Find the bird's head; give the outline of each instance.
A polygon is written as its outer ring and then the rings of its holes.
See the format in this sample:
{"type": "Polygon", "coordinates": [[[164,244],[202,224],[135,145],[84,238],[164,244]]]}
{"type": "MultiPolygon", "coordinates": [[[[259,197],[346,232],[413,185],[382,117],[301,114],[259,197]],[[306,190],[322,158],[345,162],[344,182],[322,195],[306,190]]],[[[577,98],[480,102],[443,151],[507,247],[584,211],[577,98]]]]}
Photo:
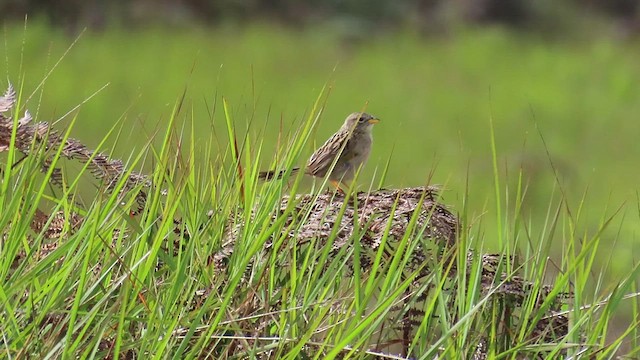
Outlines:
{"type": "Polygon", "coordinates": [[[370,130],[373,125],[379,122],[380,120],[373,116],[367,113],[361,112],[356,112],[351,114],[347,117],[343,126],[344,127],[350,130],[357,131],[366,130],[370,130]]]}

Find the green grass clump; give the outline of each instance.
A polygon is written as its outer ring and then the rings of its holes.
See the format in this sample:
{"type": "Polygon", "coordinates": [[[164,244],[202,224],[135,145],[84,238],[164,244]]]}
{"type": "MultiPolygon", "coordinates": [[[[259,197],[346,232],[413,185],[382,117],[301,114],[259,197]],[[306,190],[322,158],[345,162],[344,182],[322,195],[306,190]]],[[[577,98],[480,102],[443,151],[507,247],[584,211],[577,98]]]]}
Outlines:
{"type": "MultiPolygon", "coordinates": [[[[615,284],[605,283],[603,273],[593,266],[603,247],[602,236],[615,218],[603,217],[597,229],[581,229],[582,208],[574,209],[562,198],[550,201],[544,223],[530,222],[520,211],[527,197],[523,184],[504,190],[494,151],[496,200],[501,236],[500,252],[487,254],[483,224],[471,217],[467,193],[458,212],[454,241],[447,246],[436,243],[437,224],[420,218],[420,210],[407,215],[405,232],[393,236],[393,218],[403,216],[401,196],[394,200],[390,216],[378,247],[366,245],[371,232],[354,217],[353,232],[342,246],[338,245],[343,226],[326,229],[328,236],[299,241],[313,209],[296,213],[301,178],[263,183],[256,181],[264,144],[251,134],[256,122],[246,131],[234,121],[231,103],[224,100],[220,107],[226,145],[213,157],[210,150],[221,140],[213,137],[201,144],[194,129],[180,124],[196,121],[182,99],[173,107],[166,130],[159,130],[144,149],[130,154],[116,177],[96,177],[96,167],[89,164],[100,156],[95,152],[87,158],[69,157],[71,126],[61,133],[45,132],[63,145],[42,147],[48,138],[34,138],[28,150],[17,148],[23,94],[19,91],[17,104],[2,124],[8,137],[0,194],[0,280],[0,353],[7,358],[234,358],[314,359],[483,358],[612,358],[617,351],[633,357],[639,353],[637,316],[618,334],[611,333],[611,324],[625,302],[637,309],[637,265],[615,284]],[[87,201],[79,196],[81,181],[89,181],[97,193],[87,201]],[[560,238],[564,246],[558,261],[549,261],[553,243],[560,238]],[[56,168],[63,169],[62,182],[55,181],[56,168]],[[66,172],[72,163],[80,163],[80,170],[66,172]],[[39,227],[33,224],[44,214],[45,224],[39,227]],[[150,168],[147,176],[133,170],[150,168]],[[143,179],[132,187],[130,178],[143,179]],[[54,236],[46,232],[56,223],[54,236]]],[[[327,103],[324,92],[310,108],[308,116],[292,134],[281,133],[281,143],[273,164],[286,169],[300,162],[327,103]]],[[[350,206],[367,206],[355,199],[336,210],[338,225],[350,206]]],[[[309,194],[310,199],[333,198],[320,187],[309,194]]],[[[118,139],[123,130],[114,127],[108,132],[118,139]]],[[[100,143],[99,150],[111,141],[107,136],[100,143]]]]}

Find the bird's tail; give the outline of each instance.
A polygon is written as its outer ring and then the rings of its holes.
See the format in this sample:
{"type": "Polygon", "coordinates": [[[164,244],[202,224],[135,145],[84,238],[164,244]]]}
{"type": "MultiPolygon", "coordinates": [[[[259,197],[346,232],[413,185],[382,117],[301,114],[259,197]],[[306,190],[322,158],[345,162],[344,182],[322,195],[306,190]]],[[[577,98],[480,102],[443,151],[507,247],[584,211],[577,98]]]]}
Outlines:
{"type": "MultiPolygon", "coordinates": [[[[286,172],[288,170],[270,170],[268,171],[261,171],[257,177],[261,180],[268,181],[276,179],[281,179],[286,172]]],[[[295,175],[300,169],[300,167],[295,167],[291,169],[291,175],[295,175]]]]}

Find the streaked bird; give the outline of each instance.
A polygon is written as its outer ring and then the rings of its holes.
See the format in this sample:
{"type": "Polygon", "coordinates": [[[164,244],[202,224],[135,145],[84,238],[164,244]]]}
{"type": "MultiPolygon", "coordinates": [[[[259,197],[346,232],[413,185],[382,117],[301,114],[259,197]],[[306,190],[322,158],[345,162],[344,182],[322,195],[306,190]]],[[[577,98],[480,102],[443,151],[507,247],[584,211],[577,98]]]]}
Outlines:
{"type": "MultiPolygon", "coordinates": [[[[328,175],[328,179],[333,186],[342,191],[341,185],[345,185],[349,181],[353,179],[360,166],[364,165],[368,158],[371,151],[372,141],[372,126],[380,121],[377,118],[364,112],[357,112],[349,115],[339,130],[334,134],[319,148],[312,154],[305,168],[305,173],[312,176],[322,178],[328,175]]],[[[281,178],[285,171],[264,171],[259,174],[259,178],[266,180],[281,178]]],[[[301,168],[297,167],[291,170],[295,174],[301,168]]]]}

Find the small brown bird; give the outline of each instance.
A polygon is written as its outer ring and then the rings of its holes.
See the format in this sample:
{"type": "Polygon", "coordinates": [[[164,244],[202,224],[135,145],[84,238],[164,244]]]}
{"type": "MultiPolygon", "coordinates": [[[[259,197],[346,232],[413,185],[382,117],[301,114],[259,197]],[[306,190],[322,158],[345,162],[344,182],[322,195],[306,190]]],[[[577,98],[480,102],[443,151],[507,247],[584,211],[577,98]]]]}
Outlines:
{"type": "MultiPolygon", "coordinates": [[[[380,121],[370,114],[358,112],[349,115],[340,129],[334,134],[319,148],[312,154],[305,168],[305,173],[315,177],[325,177],[330,170],[332,171],[328,176],[330,183],[340,191],[344,191],[340,186],[353,179],[357,170],[367,161],[371,150],[372,140],[372,126],[380,121]]],[[[259,178],[266,180],[282,177],[284,171],[264,171],[259,174],[259,178]]],[[[300,168],[291,169],[293,173],[297,172],[300,168]]]]}

